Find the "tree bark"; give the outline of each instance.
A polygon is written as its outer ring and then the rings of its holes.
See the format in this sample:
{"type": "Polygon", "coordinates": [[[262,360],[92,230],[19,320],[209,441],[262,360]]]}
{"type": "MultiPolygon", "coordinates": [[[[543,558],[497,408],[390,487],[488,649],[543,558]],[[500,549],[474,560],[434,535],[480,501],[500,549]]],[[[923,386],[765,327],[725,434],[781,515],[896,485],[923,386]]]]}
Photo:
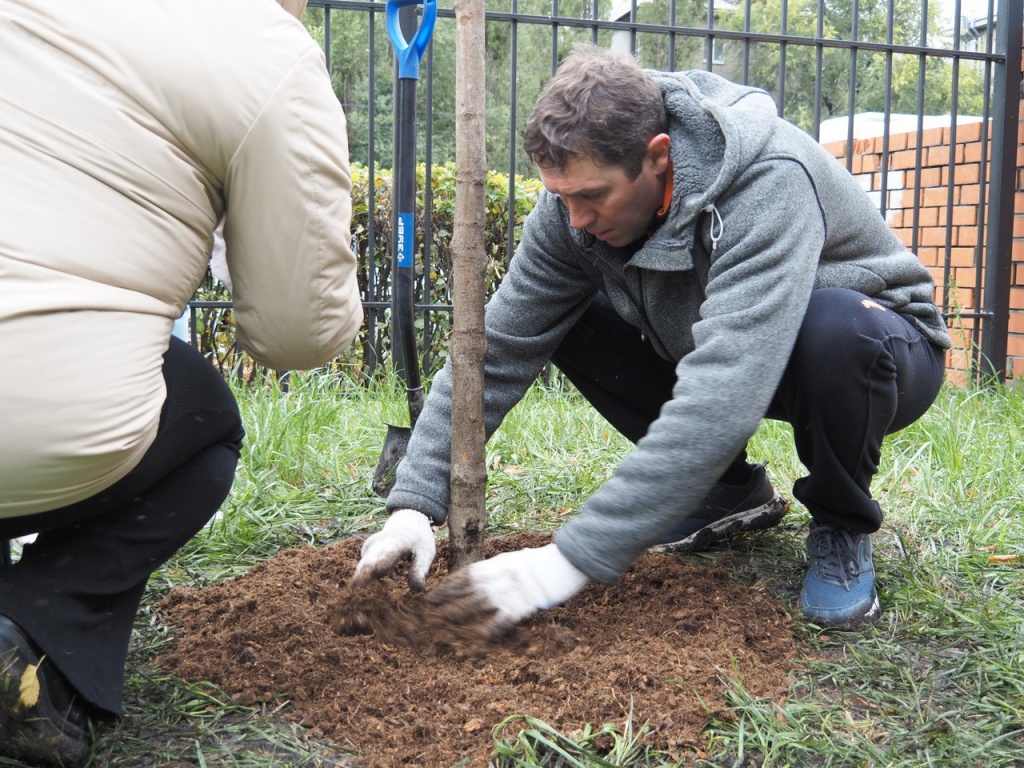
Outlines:
{"type": "Polygon", "coordinates": [[[449,570],[453,571],[482,559],[487,518],[484,500],[486,483],[483,368],[486,346],[484,330],[485,276],[487,260],[484,235],[486,198],[485,73],[485,8],[483,0],[455,0],[454,7],[457,25],[456,42],[456,184],[452,247],[453,265],[453,333],[449,351],[452,363],[451,503],[448,520],[450,541],[449,570]]]}

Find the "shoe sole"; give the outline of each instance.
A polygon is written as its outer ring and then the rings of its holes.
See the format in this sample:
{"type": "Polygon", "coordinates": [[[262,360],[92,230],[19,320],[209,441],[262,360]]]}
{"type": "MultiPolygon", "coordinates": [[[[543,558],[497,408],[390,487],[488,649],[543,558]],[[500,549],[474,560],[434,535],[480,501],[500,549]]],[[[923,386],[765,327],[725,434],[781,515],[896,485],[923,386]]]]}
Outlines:
{"type": "Polygon", "coordinates": [[[0,673],[7,684],[0,692],[0,734],[3,738],[4,755],[31,762],[72,767],[84,765],[90,748],[87,730],[67,720],[66,713],[59,712],[43,683],[40,687],[37,701],[27,709],[36,710],[31,714],[27,712],[19,691],[9,686],[16,685],[20,688],[24,671],[14,671],[15,658],[37,670],[43,659],[27,643],[21,633],[14,628],[12,622],[7,622],[8,628],[3,634],[8,646],[0,661],[0,673]]]}
{"type": "Polygon", "coordinates": [[[827,620],[821,617],[816,617],[804,615],[804,619],[808,622],[824,630],[839,631],[851,631],[859,628],[866,623],[873,621],[881,616],[881,606],[879,597],[876,591],[871,605],[865,613],[861,615],[844,622],[835,622],[827,620]]]}
{"type": "Polygon", "coordinates": [[[732,514],[701,528],[689,536],[678,541],[654,546],[650,551],[662,553],[680,553],[700,551],[709,548],[725,538],[741,533],[772,528],[779,524],[790,508],[790,502],[777,493],[770,502],[759,507],[732,514]]]}

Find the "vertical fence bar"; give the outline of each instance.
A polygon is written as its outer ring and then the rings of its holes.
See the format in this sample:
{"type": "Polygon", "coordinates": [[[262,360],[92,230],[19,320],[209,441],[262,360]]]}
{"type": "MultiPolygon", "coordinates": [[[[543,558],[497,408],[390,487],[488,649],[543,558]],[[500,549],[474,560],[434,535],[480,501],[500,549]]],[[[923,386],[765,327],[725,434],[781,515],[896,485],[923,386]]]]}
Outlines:
{"type": "Polygon", "coordinates": [[[715,5],[714,0],[708,0],[706,19],[706,26],[709,33],[705,36],[704,45],[704,64],[707,71],[713,71],[714,47],[714,37],[713,33],[714,25],[714,17],[715,5]]]}
{"type": "MultiPolygon", "coordinates": [[[[946,207],[945,236],[943,240],[943,273],[947,283],[952,270],[952,218],[953,192],[956,188],[953,177],[956,166],[955,152],[956,148],[956,89],[959,72],[959,59],[953,56],[953,71],[952,84],[953,94],[949,112],[949,159],[946,169],[948,176],[946,180],[946,207]]],[[[953,30],[953,48],[959,48],[959,16],[956,15],[957,22],[953,30]]],[[[975,297],[972,303],[974,307],[981,307],[978,292],[980,285],[976,280],[974,292],[975,297]]],[[[975,321],[975,333],[979,322],[975,321]]],[[[954,5],[959,6],[959,0],[954,5]]],[[[959,10],[954,6],[954,11],[959,10]]]]}
{"type": "MultiPolygon", "coordinates": [[[[923,118],[925,106],[925,79],[927,59],[927,54],[921,52],[918,56],[917,122],[915,136],[915,147],[914,180],[912,215],[913,223],[911,241],[911,249],[916,252],[920,246],[920,206],[922,195],[922,183],[921,172],[922,168],[923,118]]],[[[928,25],[928,6],[925,2],[922,7],[919,45],[923,47],[927,45],[928,25]]],[[[948,312],[948,274],[944,274],[943,285],[943,312],[948,312]]]]}
{"type": "Polygon", "coordinates": [[[515,250],[515,217],[516,179],[518,144],[518,21],[514,18],[518,10],[518,0],[512,0],[511,8],[513,16],[510,22],[510,107],[508,189],[508,205],[506,250],[505,267],[509,264],[515,250]]]}
{"type": "Polygon", "coordinates": [[[325,65],[328,72],[331,72],[331,8],[330,6],[324,6],[324,41],[323,48],[325,59],[325,65]]]}
{"type": "Polygon", "coordinates": [[[552,13],[553,18],[551,28],[551,65],[550,70],[553,75],[558,65],[558,40],[559,24],[556,19],[559,15],[559,0],[553,0],[552,13]]]}
{"type": "Polygon", "coordinates": [[[814,136],[816,140],[820,138],[820,132],[823,94],[822,89],[824,45],[820,42],[824,36],[824,17],[825,11],[824,0],[818,0],[816,18],[816,35],[817,41],[815,45],[815,73],[814,96],[814,136]]]}
{"type": "MultiPolygon", "coordinates": [[[[885,88],[886,92],[883,113],[883,131],[882,136],[881,159],[879,171],[880,175],[880,199],[879,210],[883,217],[887,219],[889,207],[888,190],[889,154],[892,99],[893,55],[891,49],[886,51],[885,58],[885,88]]],[[[894,39],[894,10],[895,0],[888,0],[886,24],[886,37],[887,45],[892,46],[894,39]]]]}
{"type": "MultiPolygon", "coordinates": [[[[778,98],[778,108],[780,116],[785,114],[786,86],[787,45],[785,40],[781,40],[779,46],[778,98]]],[[[782,0],[781,7],[780,32],[782,36],[788,34],[788,0],[782,0]]]]}
{"type": "MultiPolygon", "coordinates": [[[[383,301],[377,281],[376,246],[376,189],[375,185],[376,165],[376,105],[375,101],[376,87],[376,57],[375,44],[377,15],[370,12],[368,22],[368,46],[367,143],[368,148],[367,167],[368,177],[367,186],[368,192],[367,213],[367,291],[369,299],[374,302],[383,301]]],[[[383,344],[377,322],[383,310],[372,309],[366,313],[367,335],[366,356],[370,359],[368,375],[372,375],[382,360],[381,352],[383,344]]]]}
{"type": "Polygon", "coordinates": [[[743,29],[745,36],[743,40],[742,73],[742,80],[744,84],[749,84],[750,69],[751,39],[750,35],[751,31],[751,18],[752,4],[753,0],[745,0],[744,7],[744,14],[743,29]]]}
{"type": "Polygon", "coordinates": [[[851,16],[850,40],[852,44],[850,48],[850,64],[848,82],[847,114],[849,117],[847,131],[846,162],[847,168],[852,171],[856,115],[856,91],[858,60],[858,49],[856,45],[859,39],[859,15],[860,9],[859,0],[853,0],[851,16]]]}
{"type": "MultiPolygon", "coordinates": [[[[981,123],[979,177],[979,194],[976,229],[977,233],[974,257],[975,263],[975,285],[984,285],[985,253],[987,231],[987,213],[990,196],[987,182],[990,163],[984,160],[990,157],[991,141],[991,119],[992,112],[991,95],[994,87],[993,78],[993,65],[991,61],[986,61],[983,83],[983,105],[982,114],[986,117],[981,123]]],[[[985,45],[985,51],[990,52],[994,51],[993,38],[993,0],[989,0],[987,15],[988,24],[985,45]]]]}
{"type": "MultiPolygon", "coordinates": [[[[947,275],[951,273],[953,260],[953,224],[956,161],[955,155],[958,113],[959,58],[954,55],[952,62],[952,70],[949,147],[950,153],[947,164],[946,200],[943,244],[944,272],[947,275]]],[[[961,26],[959,22],[960,0],[956,0],[954,10],[956,22],[953,31],[953,49],[959,51],[961,26]]],[[[982,307],[979,284],[974,285],[972,305],[975,309],[982,307]]],[[[976,344],[971,353],[972,359],[976,357],[978,348],[976,344]]],[[[982,321],[979,317],[974,324],[977,330],[982,321]]]]}
{"type": "Polygon", "coordinates": [[[985,282],[985,306],[991,317],[982,335],[980,375],[1000,382],[1005,381],[1008,343],[1016,166],[1021,94],[1021,63],[1022,27],[1024,23],[1024,5],[1018,0],[999,0],[998,21],[996,32],[996,51],[1006,57],[997,67],[995,77],[995,107],[993,117],[993,164],[991,182],[992,197],[988,212],[985,282]]]}
{"type": "MultiPolygon", "coordinates": [[[[635,55],[637,51],[637,32],[635,26],[630,26],[630,53],[635,55]]],[[[631,0],[631,5],[629,13],[629,21],[631,25],[635,25],[637,21],[637,0],[631,0]]]]}
{"type": "Polygon", "coordinates": [[[676,33],[675,29],[677,17],[677,4],[676,0],[670,0],[669,7],[669,13],[668,52],[667,56],[668,62],[668,69],[672,71],[676,69],[676,33]]]}

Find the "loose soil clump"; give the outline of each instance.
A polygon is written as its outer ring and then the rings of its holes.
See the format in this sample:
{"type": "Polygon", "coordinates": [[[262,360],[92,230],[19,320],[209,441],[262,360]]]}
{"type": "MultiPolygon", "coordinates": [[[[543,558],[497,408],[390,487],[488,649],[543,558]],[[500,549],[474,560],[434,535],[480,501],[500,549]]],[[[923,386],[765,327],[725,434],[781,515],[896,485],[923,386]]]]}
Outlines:
{"type": "MultiPolygon", "coordinates": [[[[802,653],[790,618],[776,597],[736,582],[725,568],[690,564],[675,555],[648,553],[614,586],[591,584],[573,599],[520,625],[500,643],[484,643],[466,629],[442,623],[423,594],[410,593],[402,572],[356,590],[349,585],[363,541],[351,538],[334,545],[286,550],[235,579],[199,588],[174,588],[159,606],[165,622],[173,630],[172,650],[158,661],[161,667],[187,680],[211,682],[240,703],[254,705],[286,702],[315,738],[327,738],[358,754],[358,765],[369,768],[415,765],[442,768],[468,758],[468,766],[486,766],[494,730],[510,739],[526,724],[516,716],[537,718],[569,736],[587,724],[614,723],[622,730],[631,715],[634,730],[647,723],[644,743],[680,756],[699,754],[707,744],[702,731],[711,717],[730,720],[724,676],[738,678],[752,697],[783,697],[795,659],[802,653]]],[[[550,543],[548,535],[525,534],[488,540],[487,555],[550,543]]],[[[442,540],[428,583],[437,585],[446,573],[447,545],[442,540]]]]}

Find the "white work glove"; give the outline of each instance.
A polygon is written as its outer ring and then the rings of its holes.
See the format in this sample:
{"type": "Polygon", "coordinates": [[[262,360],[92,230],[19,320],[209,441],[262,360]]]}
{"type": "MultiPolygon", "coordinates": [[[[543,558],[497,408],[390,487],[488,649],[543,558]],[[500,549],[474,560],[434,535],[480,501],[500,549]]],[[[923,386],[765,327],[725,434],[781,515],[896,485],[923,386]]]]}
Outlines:
{"type": "Polygon", "coordinates": [[[392,571],[399,562],[409,560],[408,584],[415,591],[424,591],[426,576],[436,554],[436,543],[429,518],[424,514],[415,510],[402,508],[393,512],[381,530],[367,538],[361,549],[361,558],[355,570],[354,580],[358,583],[381,577],[392,571]]]}
{"type": "Polygon", "coordinates": [[[588,577],[571,564],[560,552],[555,544],[500,554],[492,558],[475,563],[454,573],[428,594],[428,599],[440,608],[441,615],[451,621],[466,625],[480,624],[481,634],[493,640],[517,623],[539,611],[561,604],[579,592],[589,581],[588,577]]]}

